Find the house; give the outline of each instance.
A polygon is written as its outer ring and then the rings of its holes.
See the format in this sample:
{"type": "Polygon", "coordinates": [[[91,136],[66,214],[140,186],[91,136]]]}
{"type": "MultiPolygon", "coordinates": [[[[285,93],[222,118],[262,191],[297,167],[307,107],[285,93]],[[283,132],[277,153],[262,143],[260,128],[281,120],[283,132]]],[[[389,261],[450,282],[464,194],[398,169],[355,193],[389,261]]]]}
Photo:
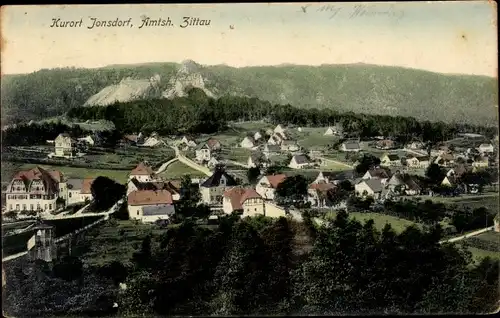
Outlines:
{"type": "Polygon", "coordinates": [[[172,196],[170,192],[166,190],[137,190],[130,193],[127,198],[129,218],[132,219],[136,219],[146,223],[151,223],[160,220],[169,220],[175,213],[175,208],[172,196]]]}
{"type": "Polygon", "coordinates": [[[196,160],[199,162],[208,162],[211,158],[211,150],[207,143],[203,144],[199,144],[196,149],[195,154],[196,156],[196,160]]]}
{"type": "Polygon", "coordinates": [[[211,168],[209,169],[214,169],[216,166],[220,164],[220,160],[215,156],[211,156],[210,160],[207,163],[207,167],[211,168]]]}
{"type": "Polygon", "coordinates": [[[91,186],[94,180],[95,179],[68,179],[66,182],[66,186],[67,190],[64,196],[67,205],[75,204],[85,202],[90,202],[93,198],[91,190],[91,186]]]}
{"type": "Polygon", "coordinates": [[[496,232],[500,232],[500,218],[498,213],[497,213],[494,218],[494,231],[496,232]]]}
{"type": "Polygon", "coordinates": [[[261,133],[260,132],[256,132],[253,136],[254,140],[257,141],[263,137],[261,133]]]}
{"type": "Polygon", "coordinates": [[[155,147],[161,145],[166,145],[165,142],[158,137],[156,136],[151,136],[147,138],[146,138],[142,144],[141,145],[141,146],[146,147],[155,147]]]}
{"type": "Polygon", "coordinates": [[[66,185],[61,172],[54,170],[46,170],[40,167],[36,167],[30,170],[20,171],[14,175],[5,192],[6,204],[6,211],[56,211],[57,200],[60,196],[63,200],[66,196],[67,190],[66,185]]]}
{"type": "Polygon", "coordinates": [[[492,153],[494,152],[494,148],[492,144],[488,143],[490,144],[481,144],[477,149],[481,154],[485,154],[492,153]]]}
{"type": "Polygon", "coordinates": [[[296,156],[292,156],[292,158],[288,166],[289,167],[293,169],[302,169],[312,165],[311,161],[304,155],[294,155],[296,156]]]}
{"type": "Polygon", "coordinates": [[[258,182],[256,188],[257,193],[258,193],[265,199],[269,200],[273,200],[275,197],[275,192],[278,185],[286,179],[286,175],[284,174],[279,174],[275,175],[271,175],[263,176],[258,182]]]}
{"type": "Polygon", "coordinates": [[[335,191],[337,187],[333,184],[329,183],[312,183],[308,189],[308,201],[310,202],[312,207],[316,207],[321,208],[326,207],[330,207],[333,205],[329,198],[328,194],[335,191]]]}
{"type": "Polygon", "coordinates": [[[279,124],[278,124],[273,131],[275,133],[281,134],[286,132],[286,129],[279,124]]]}
{"type": "Polygon", "coordinates": [[[264,167],[267,165],[267,161],[263,154],[258,153],[254,153],[250,155],[247,161],[247,167],[250,168],[254,168],[259,166],[264,167]]]}
{"type": "Polygon", "coordinates": [[[227,190],[223,193],[223,211],[227,214],[234,212],[240,212],[242,217],[261,215],[265,215],[264,204],[264,200],[254,189],[238,187],[234,187],[227,190]]]}
{"type": "Polygon", "coordinates": [[[87,136],[79,138],[78,137],[78,141],[86,144],[90,146],[95,146],[98,142],[98,138],[96,136],[88,135],[87,136]]]}
{"type": "Polygon", "coordinates": [[[342,143],[340,150],[346,152],[358,152],[361,150],[360,143],[356,141],[349,141],[342,143]]]}
{"type": "Polygon", "coordinates": [[[427,156],[412,156],[414,157],[407,158],[406,161],[408,167],[410,168],[414,168],[427,169],[430,164],[430,158],[427,156]]]}
{"type": "Polygon", "coordinates": [[[54,142],[55,144],[55,149],[54,156],[57,157],[72,158],[75,156],[76,152],[76,141],[72,138],[66,133],[63,133],[58,135],[54,142]]]}
{"type": "Polygon", "coordinates": [[[206,142],[206,144],[209,148],[212,151],[216,151],[221,150],[222,147],[220,142],[217,139],[213,138],[209,138],[206,142]]]}
{"type": "Polygon", "coordinates": [[[476,157],[472,163],[472,166],[475,168],[487,168],[489,165],[489,158],[487,157],[479,156],[477,157],[476,157]]]}
{"type": "Polygon", "coordinates": [[[180,144],[182,144],[190,148],[193,148],[197,146],[197,144],[193,138],[186,136],[184,136],[181,140],[180,144]]]}
{"type": "Polygon", "coordinates": [[[298,127],[297,130],[298,132],[302,132],[304,130],[300,127],[298,127]]]}
{"type": "Polygon", "coordinates": [[[466,173],[470,171],[465,165],[461,164],[457,165],[453,168],[449,169],[446,174],[446,176],[451,177],[455,177],[459,178],[463,176],[466,173]]]}
{"type": "Polygon", "coordinates": [[[412,176],[407,174],[395,173],[385,184],[387,188],[391,190],[395,193],[409,195],[416,195],[420,194],[421,188],[417,180],[412,176]]]}
{"type": "Polygon", "coordinates": [[[379,179],[384,181],[382,182],[384,182],[391,177],[391,175],[390,170],[386,169],[382,167],[376,167],[371,169],[370,169],[363,175],[362,179],[366,180],[373,179],[379,179]]]}
{"type": "Polygon", "coordinates": [[[271,156],[276,155],[280,153],[280,147],[276,145],[265,144],[263,150],[263,154],[268,158],[271,156]]]}
{"type": "Polygon", "coordinates": [[[128,135],[124,135],[120,142],[122,146],[128,145],[126,146],[137,145],[138,143],[138,136],[136,135],[126,134],[128,135]]]}
{"type": "Polygon", "coordinates": [[[240,145],[243,149],[244,148],[250,149],[255,147],[255,143],[253,138],[249,136],[246,136],[242,141],[240,145]]]}
{"type": "Polygon", "coordinates": [[[223,194],[226,189],[237,185],[236,180],[230,175],[221,167],[216,167],[214,173],[206,180],[200,185],[200,190],[203,202],[207,204],[223,204],[223,194]]]}
{"type": "Polygon", "coordinates": [[[169,191],[172,196],[174,202],[180,200],[180,183],[172,181],[162,181],[146,182],[142,182],[135,178],[132,178],[127,184],[127,197],[131,193],[135,191],[144,191],[148,190],[155,191],[164,190],[169,191]]]}
{"type": "Polygon", "coordinates": [[[336,185],[346,180],[353,180],[355,175],[354,170],[347,170],[345,171],[325,171],[319,172],[318,176],[316,178],[313,182],[314,183],[332,183],[336,185]]]}
{"type": "Polygon", "coordinates": [[[454,158],[453,154],[444,152],[439,155],[438,155],[434,161],[434,163],[439,165],[442,166],[447,167],[453,164],[454,162],[454,158]]]}
{"type": "Polygon", "coordinates": [[[269,138],[267,142],[268,145],[280,145],[282,143],[283,139],[281,135],[279,134],[273,133],[269,138]]]}
{"type": "Polygon", "coordinates": [[[375,178],[371,179],[362,180],[354,186],[356,195],[359,196],[363,197],[370,196],[374,198],[374,199],[378,199],[381,195],[383,188],[383,183],[382,185],[381,179],[375,178]]]}
{"type": "Polygon", "coordinates": [[[150,166],[143,162],[141,162],[133,169],[129,175],[129,180],[135,178],[141,182],[148,182],[152,181],[155,177],[153,169],[150,166]]]}
{"type": "Polygon", "coordinates": [[[401,158],[396,154],[385,154],[381,157],[380,161],[381,159],[380,165],[382,166],[389,167],[400,166],[402,165],[401,160],[401,158]]]}
{"type": "Polygon", "coordinates": [[[441,183],[442,186],[452,187],[457,185],[458,181],[457,177],[453,176],[445,176],[442,182],[441,183]]]}
{"type": "Polygon", "coordinates": [[[300,148],[296,141],[287,140],[283,140],[281,143],[281,150],[284,151],[294,152],[299,150],[300,148]]]}
{"type": "Polygon", "coordinates": [[[324,134],[325,136],[334,135],[338,136],[343,135],[343,126],[337,123],[334,126],[330,127],[326,130],[324,134]]]}
{"type": "Polygon", "coordinates": [[[410,149],[415,150],[423,149],[425,148],[425,144],[422,142],[418,141],[414,141],[406,145],[406,149],[410,149]]]}
{"type": "Polygon", "coordinates": [[[380,140],[376,142],[375,143],[375,148],[380,149],[386,150],[391,149],[395,149],[396,147],[396,145],[394,141],[393,140],[383,139],[385,140],[380,140]]]}

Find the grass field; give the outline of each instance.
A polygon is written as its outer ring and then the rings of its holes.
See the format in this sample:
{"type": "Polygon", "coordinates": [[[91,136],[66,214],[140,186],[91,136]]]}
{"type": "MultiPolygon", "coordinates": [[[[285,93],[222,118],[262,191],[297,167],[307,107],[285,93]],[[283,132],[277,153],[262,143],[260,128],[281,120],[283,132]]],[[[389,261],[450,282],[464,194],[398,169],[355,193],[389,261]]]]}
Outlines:
{"type": "Polygon", "coordinates": [[[475,237],[479,239],[487,241],[492,242],[499,244],[500,242],[500,233],[492,231],[487,231],[489,232],[485,232],[476,236],[475,237]]]}
{"type": "Polygon", "coordinates": [[[482,258],[489,257],[491,258],[500,260],[500,253],[497,252],[480,249],[473,247],[468,247],[468,249],[472,254],[473,258],[476,263],[478,263],[480,262],[482,258]]]}
{"type": "Polygon", "coordinates": [[[221,156],[223,159],[235,161],[244,164],[246,164],[249,157],[252,153],[252,150],[251,150],[244,148],[226,148],[221,151],[221,156]]]}
{"type": "Polygon", "coordinates": [[[351,170],[352,168],[342,164],[331,161],[325,160],[323,164],[320,167],[321,170],[326,171],[340,171],[351,170]]]}
{"type": "Polygon", "coordinates": [[[489,193],[482,195],[464,195],[457,197],[433,197],[429,199],[436,202],[441,202],[450,205],[456,205],[460,207],[474,209],[482,207],[486,207],[490,212],[495,213],[499,212],[499,198],[498,193],[489,193]]]}
{"type": "Polygon", "coordinates": [[[300,146],[305,148],[309,150],[320,150],[324,149],[338,141],[338,137],[332,136],[323,136],[328,127],[316,127],[314,128],[304,127],[300,133],[296,129],[292,134],[295,138],[300,146]]]}
{"type": "Polygon", "coordinates": [[[167,168],[164,172],[160,173],[160,176],[169,179],[179,179],[183,176],[187,174],[193,177],[200,177],[205,176],[203,173],[193,169],[190,167],[178,161],[176,161],[167,167],[167,168]]]}
{"type": "MultiPolygon", "coordinates": [[[[373,218],[375,227],[379,230],[383,230],[382,229],[388,222],[397,233],[401,232],[405,230],[408,226],[415,225],[419,226],[419,224],[411,221],[383,214],[375,213],[351,212],[353,213],[349,213],[350,217],[354,218],[364,223],[365,222],[373,218]]],[[[336,212],[328,212],[325,218],[330,219],[336,217],[336,212]]]]}

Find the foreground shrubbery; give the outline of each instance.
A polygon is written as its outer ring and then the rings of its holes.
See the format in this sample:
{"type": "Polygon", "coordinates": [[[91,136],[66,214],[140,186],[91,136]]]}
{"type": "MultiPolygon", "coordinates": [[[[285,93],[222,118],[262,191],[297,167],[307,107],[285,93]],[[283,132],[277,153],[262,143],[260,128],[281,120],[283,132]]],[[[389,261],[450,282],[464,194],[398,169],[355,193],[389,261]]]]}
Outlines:
{"type": "Polygon", "coordinates": [[[374,227],[373,222],[361,223],[340,211],[335,220],[329,222],[328,227],[307,226],[307,221],[301,224],[282,218],[274,220],[263,217],[241,220],[237,217],[224,217],[217,229],[212,230],[186,222],[180,226],[170,229],[158,239],[147,236],[132,258],[133,267],[127,268],[117,261],[103,267],[80,269],[81,264],[73,259],[60,260],[51,272],[40,264],[25,265],[13,263],[7,264],[7,297],[3,308],[10,314],[20,316],[65,313],[81,314],[94,313],[101,315],[112,313],[112,303],[117,302],[119,316],[156,315],[239,315],[373,313],[404,313],[491,312],[495,308],[498,280],[498,263],[487,259],[477,266],[471,267],[470,253],[451,245],[440,245],[441,231],[439,227],[424,233],[412,227],[397,235],[388,224],[380,233],[374,227]],[[120,282],[125,282],[127,289],[117,288],[120,282]]]}

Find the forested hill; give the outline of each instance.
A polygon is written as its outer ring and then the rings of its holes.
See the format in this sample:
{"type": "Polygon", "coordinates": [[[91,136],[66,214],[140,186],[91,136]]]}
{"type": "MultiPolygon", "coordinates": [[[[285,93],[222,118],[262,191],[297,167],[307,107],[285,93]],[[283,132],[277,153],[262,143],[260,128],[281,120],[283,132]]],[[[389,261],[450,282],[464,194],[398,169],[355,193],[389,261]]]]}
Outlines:
{"type": "MultiPolygon", "coordinates": [[[[257,97],[275,104],[290,104],[303,108],[324,108],[361,113],[415,117],[420,120],[463,122],[477,124],[496,125],[498,108],[497,79],[481,76],[446,75],[419,70],[394,67],[361,64],[309,66],[286,65],[236,68],[222,65],[204,67],[188,60],[190,76],[181,78],[183,85],[189,85],[190,78],[202,83],[206,91],[213,92],[215,96],[230,95],[257,97]]],[[[6,75],[2,77],[2,121],[27,120],[62,114],[72,108],[82,106],[88,99],[108,86],[117,84],[125,78],[138,79],[147,79],[157,75],[161,78],[160,90],[167,93],[186,64],[164,63],[151,63],[136,65],[120,65],[94,69],[61,69],[45,70],[25,75],[6,75]]]]}

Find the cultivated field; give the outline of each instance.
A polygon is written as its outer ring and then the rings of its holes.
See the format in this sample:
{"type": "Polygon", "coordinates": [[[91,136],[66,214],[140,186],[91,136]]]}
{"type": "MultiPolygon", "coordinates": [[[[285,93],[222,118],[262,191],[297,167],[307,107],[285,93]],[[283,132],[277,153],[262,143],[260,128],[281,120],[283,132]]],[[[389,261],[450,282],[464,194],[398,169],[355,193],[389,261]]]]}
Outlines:
{"type": "MultiPolygon", "coordinates": [[[[388,215],[376,213],[368,212],[370,213],[360,212],[350,212],[349,216],[358,220],[364,223],[372,218],[375,226],[378,230],[382,230],[387,223],[391,225],[394,230],[399,233],[405,230],[408,226],[415,225],[420,227],[421,225],[417,223],[411,221],[388,215]]],[[[336,212],[328,212],[325,216],[326,219],[332,219],[336,217],[336,212]]]]}
{"type": "Polygon", "coordinates": [[[201,172],[196,170],[178,161],[176,161],[167,167],[167,169],[161,173],[160,172],[160,176],[165,178],[168,179],[180,179],[181,177],[185,175],[189,175],[192,177],[202,177],[206,175],[201,172]]]}

